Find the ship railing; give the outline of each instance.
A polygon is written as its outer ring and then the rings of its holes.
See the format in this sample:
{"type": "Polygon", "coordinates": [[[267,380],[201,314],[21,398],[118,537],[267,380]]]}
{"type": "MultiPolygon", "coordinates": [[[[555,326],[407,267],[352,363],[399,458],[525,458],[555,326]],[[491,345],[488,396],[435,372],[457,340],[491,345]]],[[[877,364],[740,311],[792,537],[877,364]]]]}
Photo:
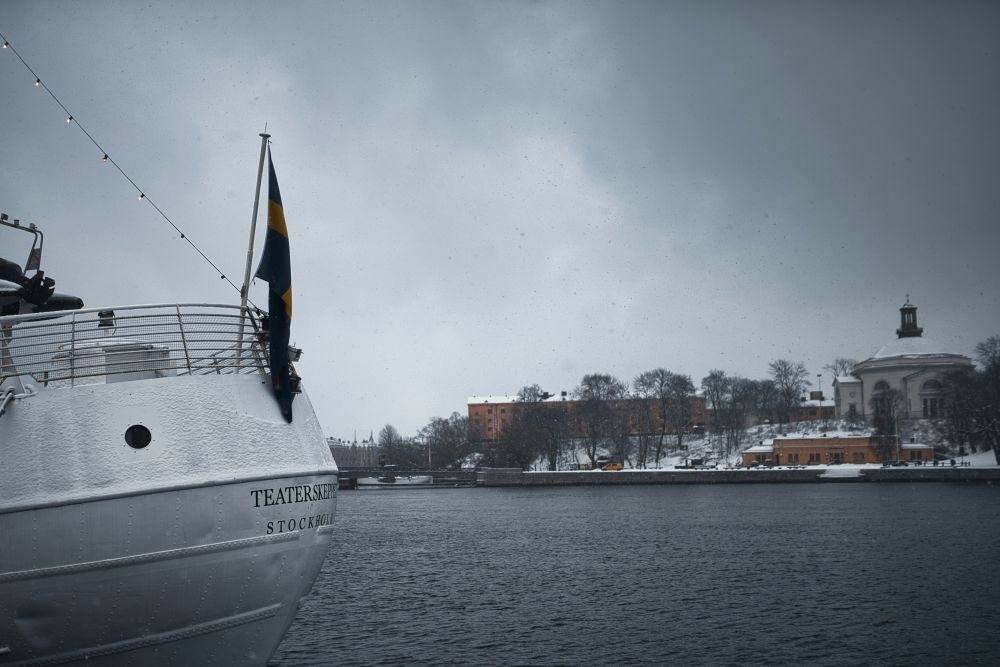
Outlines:
{"type": "Polygon", "coordinates": [[[92,309],[0,317],[0,387],[6,378],[30,376],[36,383],[46,386],[75,386],[81,384],[109,383],[169,376],[215,374],[265,374],[268,366],[266,333],[260,326],[259,312],[234,306],[211,304],[165,304],[118,307],[114,309],[92,309]]]}

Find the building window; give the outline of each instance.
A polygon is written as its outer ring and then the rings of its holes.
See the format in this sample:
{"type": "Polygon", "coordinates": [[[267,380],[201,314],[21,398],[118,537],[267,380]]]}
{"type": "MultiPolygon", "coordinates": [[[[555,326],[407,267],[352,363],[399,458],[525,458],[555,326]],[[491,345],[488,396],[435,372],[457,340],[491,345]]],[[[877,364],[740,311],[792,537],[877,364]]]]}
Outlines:
{"type": "Polygon", "coordinates": [[[943,401],[941,398],[932,397],[922,399],[923,407],[923,417],[928,418],[938,418],[942,416],[943,412],[943,401]]]}
{"type": "Polygon", "coordinates": [[[941,396],[943,388],[940,382],[934,378],[925,382],[921,388],[920,395],[922,402],[922,416],[925,418],[938,418],[943,416],[943,400],[941,396]]]}
{"type": "Polygon", "coordinates": [[[857,417],[857,407],[855,403],[849,403],[848,415],[853,419],[857,417]]]}

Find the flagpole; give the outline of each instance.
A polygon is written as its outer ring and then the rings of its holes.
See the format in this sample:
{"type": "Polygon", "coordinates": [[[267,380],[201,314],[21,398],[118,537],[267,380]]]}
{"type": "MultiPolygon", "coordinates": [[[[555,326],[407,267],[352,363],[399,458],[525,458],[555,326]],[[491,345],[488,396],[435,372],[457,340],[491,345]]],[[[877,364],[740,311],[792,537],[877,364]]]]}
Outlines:
{"type": "Polygon", "coordinates": [[[259,134],[262,139],[256,188],[252,216],[248,250],[246,264],[244,281],[241,290],[241,309],[245,309],[247,305],[249,285],[252,265],[252,260],[254,247],[255,233],[258,211],[264,161],[267,143],[271,135],[264,133],[259,134]]]}
{"type": "Polygon", "coordinates": [[[259,203],[265,153],[268,140],[272,136],[264,132],[259,135],[262,139],[256,187],[251,223],[249,242],[244,279],[241,291],[240,323],[237,348],[237,373],[242,362],[243,343],[246,312],[254,246],[255,234],[259,203]]]}

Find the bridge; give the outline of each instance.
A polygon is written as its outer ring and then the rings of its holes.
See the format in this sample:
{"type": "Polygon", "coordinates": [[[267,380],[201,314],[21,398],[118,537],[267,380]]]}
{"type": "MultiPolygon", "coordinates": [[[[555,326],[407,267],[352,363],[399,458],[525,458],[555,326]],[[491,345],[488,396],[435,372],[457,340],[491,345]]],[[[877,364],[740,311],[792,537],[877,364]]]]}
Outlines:
{"type": "Polygon", "coordinates": [[[407,469],[394,468],[390,470],[379,467],[345,467],[339,469],[338,477],[339,487],[343,489],[355,489],[359,478],[384,476],[390,473],[396,477],[409,476],[433,476],[433,484],[444,486],[449,485],[471,486],[476,483],[477,475],[476,471],[449,470],[407,469]]]}

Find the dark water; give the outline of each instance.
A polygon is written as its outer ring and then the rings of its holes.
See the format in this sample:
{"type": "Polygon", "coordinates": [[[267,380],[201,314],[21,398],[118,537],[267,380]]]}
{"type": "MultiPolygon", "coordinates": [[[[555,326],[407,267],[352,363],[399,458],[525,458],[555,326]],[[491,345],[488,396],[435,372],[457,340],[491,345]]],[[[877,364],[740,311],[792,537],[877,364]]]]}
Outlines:
{"type": "Polygon", "coordinates": [[[339,540],[332,548],[319,579],[274,659],[276,665],[664,665],[917,665],[1000,665],[1000,487],[968,484],[827,484],[359,491],[340,493],[337,522],[339,540]]]}

